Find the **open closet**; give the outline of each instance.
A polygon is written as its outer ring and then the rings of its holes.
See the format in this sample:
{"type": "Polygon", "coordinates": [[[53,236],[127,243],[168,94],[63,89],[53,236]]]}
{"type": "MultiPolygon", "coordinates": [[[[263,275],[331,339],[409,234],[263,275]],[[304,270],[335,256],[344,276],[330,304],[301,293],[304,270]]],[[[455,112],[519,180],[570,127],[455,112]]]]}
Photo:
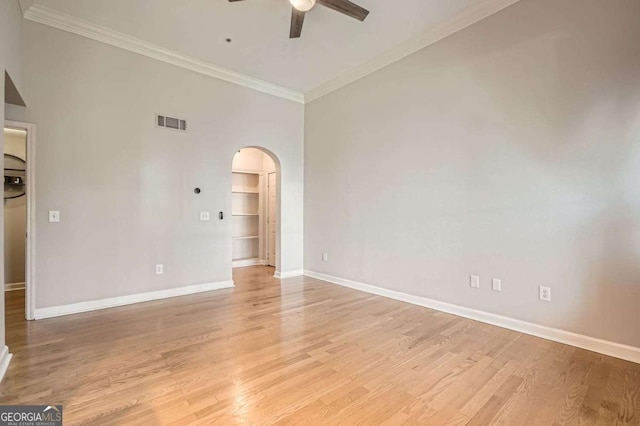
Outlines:
{"type": "Polygon", "coordinates": [[[277,172],[274,160],[266,153],[256,148],[244,148],[234,156],[232,171],[232,249],[233,267],[240,267],[258,265],[276,266],[277,213],[277,172]]]}

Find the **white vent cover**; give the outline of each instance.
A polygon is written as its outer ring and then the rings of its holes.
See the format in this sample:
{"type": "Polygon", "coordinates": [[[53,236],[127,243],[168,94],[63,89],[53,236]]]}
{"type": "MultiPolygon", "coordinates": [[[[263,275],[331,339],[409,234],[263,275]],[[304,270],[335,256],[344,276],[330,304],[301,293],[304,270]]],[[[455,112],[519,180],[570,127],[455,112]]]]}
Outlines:
{"type": "Polygon", "coordinates": [[[183,119],[166,116],[167,115],[156,114],[156,127],[161,127],[173,130],[181,131],[186,132],[187,130],[187,122],[183,119]]]}

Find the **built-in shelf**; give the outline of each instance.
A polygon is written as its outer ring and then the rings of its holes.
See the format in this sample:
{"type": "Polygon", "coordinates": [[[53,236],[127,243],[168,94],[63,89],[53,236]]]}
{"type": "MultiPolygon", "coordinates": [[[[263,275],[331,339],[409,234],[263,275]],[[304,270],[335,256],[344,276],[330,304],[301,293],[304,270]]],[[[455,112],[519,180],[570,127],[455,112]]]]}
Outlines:
{"type": "Polygon", "coordinates": [[[232,193],[243,194],[252,194],[259,195],[259,189],[244,188],[233,188],[232,191],[232,193]]]}
{"type": "Polygon", "coordinates": [[[239,169],[235,169],[231,172],[234,174],[242,174],[255,175],[259,175],[263,172],[256,170],[249,170],[239,169]]]}
{"type": "Polygon", "coordinates": [[[261,186],[262,182],[262,172],[247,170],[233,170],[231,187],[232,193],[232,215],[234,219],[232,225],[232,235],[238,235],[233,237],[233,259],[234,267],[254,265],[258,264],[260,252],[260,208],[262,200],[261,186]]]}

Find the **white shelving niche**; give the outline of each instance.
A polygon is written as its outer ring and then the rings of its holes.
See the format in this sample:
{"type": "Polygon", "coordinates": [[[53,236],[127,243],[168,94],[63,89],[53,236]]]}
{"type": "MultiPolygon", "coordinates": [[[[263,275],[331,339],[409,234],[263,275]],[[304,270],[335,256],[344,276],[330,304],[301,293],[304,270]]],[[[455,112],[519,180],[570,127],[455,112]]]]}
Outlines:
{"type": "Polygon", "coordinates": [[[232,251],[233,267],[251,266],[260,264],[260,249],[262,245],[261,231],[262,221],[261,217],[263,198],[262,190],[263,186],[263,175],[261,171],[239,170],[233,170],[232,175],[232,251]]]}

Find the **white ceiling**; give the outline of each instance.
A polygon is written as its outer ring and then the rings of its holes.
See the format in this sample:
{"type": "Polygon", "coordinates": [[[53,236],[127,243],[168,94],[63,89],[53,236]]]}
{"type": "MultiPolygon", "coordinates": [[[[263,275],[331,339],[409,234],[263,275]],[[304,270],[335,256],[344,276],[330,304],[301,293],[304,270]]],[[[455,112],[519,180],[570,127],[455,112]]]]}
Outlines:
{"type": "Polygon", "coordinates": [[[248,0],[232,3],[225,0],[35,0],[35,4],[125,34],[178,53],[301,93],[307,93],[376,58],[386,54],[404,43],[440,28],[452,27],[469,10],[477,11],[490,4],[486,15],[495,12],[496,2],[501,9],[514,0],[355,0],[372,13],[363,23],[319,5],[307,13],[301,39],[288,39],[291,8],[288,0],[248,0]],[[226,43],[225,38],[231,38],[233,43],[226,43]]]}

